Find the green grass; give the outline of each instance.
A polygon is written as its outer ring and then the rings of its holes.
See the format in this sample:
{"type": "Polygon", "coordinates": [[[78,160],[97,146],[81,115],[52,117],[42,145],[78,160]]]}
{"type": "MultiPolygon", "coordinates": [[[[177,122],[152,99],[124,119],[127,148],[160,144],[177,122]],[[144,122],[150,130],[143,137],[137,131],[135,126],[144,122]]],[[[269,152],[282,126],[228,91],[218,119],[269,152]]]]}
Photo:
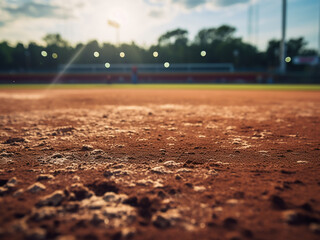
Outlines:
{"type": "Polygon", "coordinates": [[[103,88],[104,89],[176,89],[215,90],[272,90],[295,91],[320,91],[320,85],[296,84],[134,84],[71,84],[58,84],[54,85],[42,84],[0,84],[0,89],[44,89],[48,88],[55,89],[99,89],[103,88]]]}

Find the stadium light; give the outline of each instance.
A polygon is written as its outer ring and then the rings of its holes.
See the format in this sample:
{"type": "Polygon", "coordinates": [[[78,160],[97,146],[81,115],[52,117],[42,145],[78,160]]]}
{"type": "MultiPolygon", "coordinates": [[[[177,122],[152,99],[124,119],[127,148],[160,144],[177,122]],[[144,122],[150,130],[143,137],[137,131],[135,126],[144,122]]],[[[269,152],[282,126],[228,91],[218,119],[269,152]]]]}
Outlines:
{"type": "Polygon", "coordinates": [[[165,62],[164,65],[165,68],[169,68],[170,67],[170,63],[169,62],[165,62]]]}
{"type": "Polygon", "coordinates": [[[206,51],[202,50],[204,51],[201,51],[200,55],[203,57],[207,56],[206,55],[206,51]]]}
{"type": "Polygon", "coordinates": [[[48,55],[46,51],[41,51],[41,55],[44,57],[48,57],[46,56],[48,55]]]}
{"type": "Polygon", "coordinates": [[[95,51],[93,55],[94,55],[94,57],[98,58],[100,56],[99,52],[95,51]]]}
{"type": "Polygon", "coordinates": [[[116,35],[117,45],[120,45],[120,34],[119,30],[120,28],[120,24],[112,20],[108,20],[108,25],[116,29],[116,35]]]}
{"type": "Polygon", "coordinates": [[[157,51],[154,51],[153,53],[153,57],[157,58],[159,55],[157,51]]]}
{"type": "Polygon", "coordinates": [[[52,57],[53,59],[57,59],[58,58],[58,54],[56,53],[52,53],[52,57]]]}
{"type": "Polygon", "coordinates": [[[125,57],[125,53],[124,52],[120,52],[120,57],[123,58],[125,57]]]}
{"type": "Polygon", "coordinates": [[[105,68],[110,68],[111,64],[110,66],[110,63],[106,62],[105,64],[105,68]]]}

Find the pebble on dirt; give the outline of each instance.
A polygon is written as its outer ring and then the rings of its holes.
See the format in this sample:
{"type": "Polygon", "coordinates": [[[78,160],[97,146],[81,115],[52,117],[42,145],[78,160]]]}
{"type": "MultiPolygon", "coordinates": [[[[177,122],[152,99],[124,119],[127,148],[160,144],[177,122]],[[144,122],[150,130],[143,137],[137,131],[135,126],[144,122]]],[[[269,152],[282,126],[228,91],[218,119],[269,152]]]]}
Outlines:
{"type": "Polygon", "coordinates": [[[238,222],[237,220],[231,217],[227,217],[229,218],[224,219],[223,224],[224,227],[230,230],[236,229],[234,228],[237,226],[238,222]]]}
{"type": "Polygon", "coordinates": [[[318,234],[320,234],[320,224],[318,223],[314,223],[310,224],[310,230],[315,233],[318,234]]]}
{"type": "Polygon", "coordinates": [[[22,195],[24,191],[24,189],[19,189],[13,193],[13,197],[18,197],[22,195]]]}
{"type": "Polygon", "coordinates": [[[9,190],[8,189],[4,187],[0,187],[0,196],[2,196],[9,192],[9,190]]]}
{"type": "Polygon", "coordinates": [[[123,203],[124,201],[128,199],[128,196],[125,194],[117,194],[113,192],[108,192],[104,194],[103,199],[107,202],[123,203]]]}
{"type": "Polygon", "coordinates": [[[42,240],[46,239],[46,235],[47,233],[45,229],[41,228],[35,228],[33,229],[28,229],[26,233],[26,239],[29,240],[42,240]]]}
{"type": "Polygon", "coordinates": [[[273,208],[277,210],[283,210],[287,208],[285,201],[280,197],[276,195],[272,195],[270,198],[270,201],[273,208]]]}
{"type": "Polygon", "coordinates": [[[37,182],[33,184],[27,188],[27,192],[33,193],[37,193],[41,191],[44,191],[46,188],[46,186],[38,182],[37,182]]]}
{"type": "Polygon", "coordinates": [[[5,144],[12,144],[18,142],[20,143],[23,142],[27,141],[23,138],[10,138],[8,139],[2,143],[5,144]]]}
{"type": "Polygon", "coordinates": [[[89,151],[93,150],[93,146],[89,145],[83,145],[81,149],[83,151],[89,151]]]}
{"type": "Polygon", "coordinates": [[[50,174],[41,174],[37,177],[37,181],[50,180],[54,179],[54,176],[50,174]]]}
{"type": "Polygon", "coordinates": [[[160,174],[168,174],[173,173],[173,172],[169,170],[162,166],[157,166],[159,167],[155,167],[151,169],[152,174],[153,173],[160,174]]]}
{"type": "Polygon", "coordinates": [[[71,197],[71,200],[80,200],[80,201],[86,198],[90,198],[93,194],[93,192],[91,191],[86,187],[82,184],[80,183],[74,183],[76,184],[72,184],[68,189],[70,193],[71,192],[74,196],[71,197]]]}
{"type": "Polygon", "coordinates": [[[30,220],[38,222],[40,221],[47,220],[52,218],[56,215],[57,211],[57,208],[55,207],[50,206],[46,206],[39,209],[34,209],[30,216],[30,220]]]}
{"type": "Polygon", "coordinates": [[[160,215],[158,215],[153,222],[153,225],[158,228],[162,229],[169,228],[171,225],[170,221],[162,216],[160,215]]]}
{"type": "Polygon", "coordinates": [[[65,195],[63,191],[62,190],[58,190],[54,192],[53,193],[42,198],[37,204],[38,207],[45,206],[56,206],[60,205],[63,200],[65,197],[65,195]]]}
{"type": "Polygon", "coordinates": [[[169,168],[173,168],[181,165],[181,163],[178,163],[174,161],[167,161],[163,163],[164,166],[169,168]]]}
{"type": "Polygon", "coordinates": [[[287,210],[282,213],[283,220],[286,222],[291,225],[307,225],[311,223],[316,223],[320,222],[320,219],[311,216],[311,215],[303,213],[298,211],[292,210],[287,210]]]}
{"type": "Polygon", "coordinates": [[[12,177],[14,178],[9,179],[7,183],[4,185],[8,188],[12,188],[16,186],[18,182],[17,178],[16,177],[12,177]]]}

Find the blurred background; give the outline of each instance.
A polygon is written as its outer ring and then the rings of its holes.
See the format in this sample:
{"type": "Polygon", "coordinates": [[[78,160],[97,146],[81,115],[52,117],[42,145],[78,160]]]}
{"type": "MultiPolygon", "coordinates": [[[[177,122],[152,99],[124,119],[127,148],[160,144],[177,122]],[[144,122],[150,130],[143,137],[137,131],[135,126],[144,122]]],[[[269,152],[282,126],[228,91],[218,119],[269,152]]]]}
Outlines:
{"type": "Polygon", "coordinates": [[[78,0],[0,0],[0,83],[49,83],[53,81],[63,83],[230,83],[320,83],[319,53],[320,49],[320,0],[314,0],[189,0],[94,0],[90,1],[78,0]]]}

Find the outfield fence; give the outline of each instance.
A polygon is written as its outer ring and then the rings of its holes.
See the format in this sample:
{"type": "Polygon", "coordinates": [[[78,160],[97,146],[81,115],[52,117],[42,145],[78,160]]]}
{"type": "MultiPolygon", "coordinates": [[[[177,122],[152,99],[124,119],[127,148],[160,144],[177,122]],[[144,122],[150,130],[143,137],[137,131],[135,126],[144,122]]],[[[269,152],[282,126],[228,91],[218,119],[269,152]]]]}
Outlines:
{"type": "Polygon", "coordinates": [[[163,64],[114,64],[106,63],[105,65],[99,64],[73,64],[68,66],[66,65],[60,65],[58,68],[59,71],[64,71],[68,73],[131,73],[132,69],[136,69],[140,73],[192,73],[196,72],[199,73],[230,72],[234,72],[234,67],[232,63],[225,63],[203,64],[194,63],[192,64],[173,64],[167,63],[167,65],[163,64]]]}
{"type": "Polygon", "coordinates": [[[298,84],[320,84],[320,74],[313,73],[309,74],[296,73],[280,74],[272,72],[264,72],[260,71],[250,72],[240,72],[236,71],[231,63],[207,64],[171,64],[167,65],[157,64],[108,64],[75,64],[67,66],[63,65],[59,66],[58,72],[42,72],[20,73],[0,73],[0,84],[8,84],[15,83],[26,84],[30,83],[35,84],[66,83],[73,84],[108,84],[121,83],[125,84],[132,83],[202,83],[249,83],[253,84],[257,83],[261,84],[266,83],[270,84],[275,83],[282,83],[287,84],[291,83],[298,84]]]}

